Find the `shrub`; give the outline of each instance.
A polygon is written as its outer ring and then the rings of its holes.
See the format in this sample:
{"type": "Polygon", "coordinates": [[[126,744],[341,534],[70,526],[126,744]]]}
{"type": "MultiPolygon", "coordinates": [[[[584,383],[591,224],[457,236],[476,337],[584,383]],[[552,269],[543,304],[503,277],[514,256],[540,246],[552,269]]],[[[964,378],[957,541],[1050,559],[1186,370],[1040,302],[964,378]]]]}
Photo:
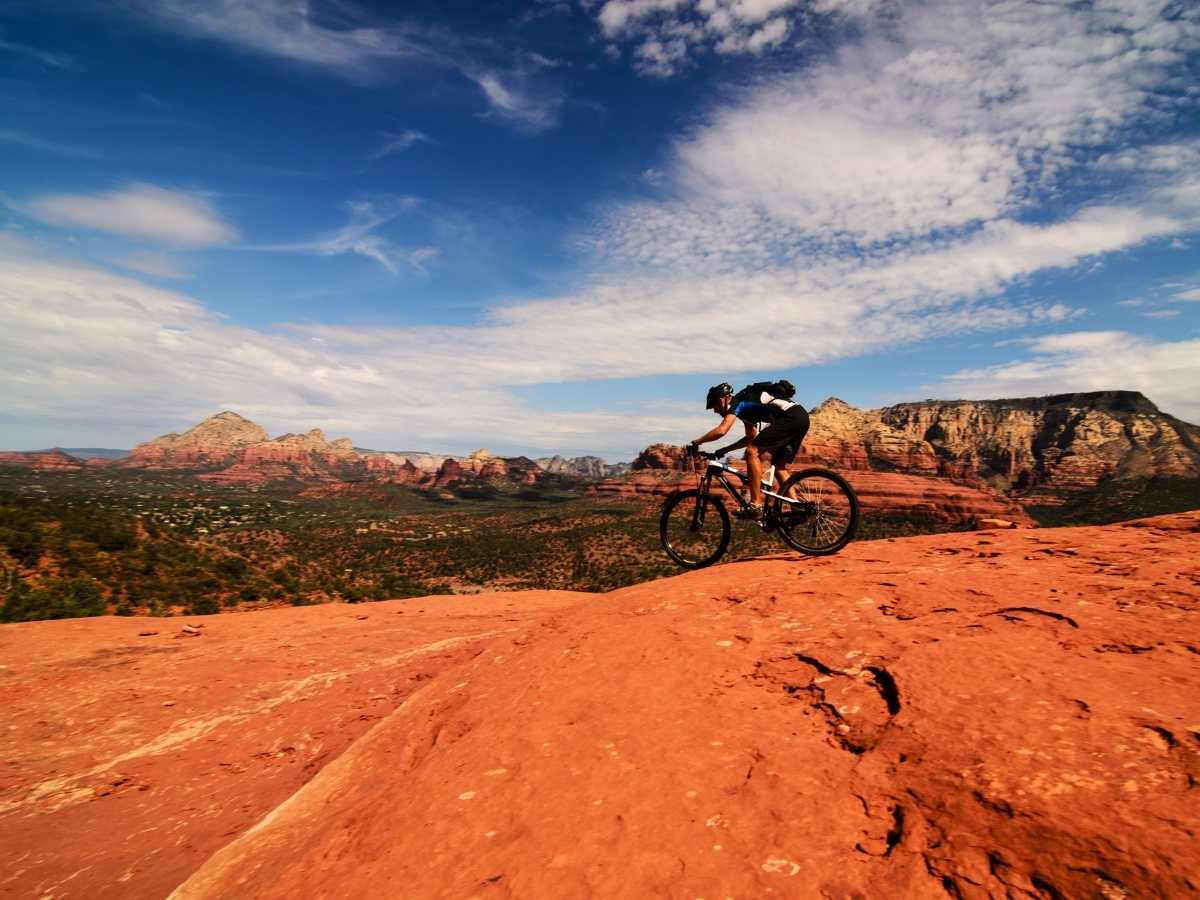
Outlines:
{"type": "Polygon", "coordinates": [[[188,612],[192,615],[208,615],[215,614],[220,612],[220,604],[216,599],[210,596],[206,596],[195,600],[190,606],[188,612]]]}
{"type": "Polygon", "coordinates": [[[12,622],[102,615],[106,610],[99,585],[90,578],[50,578],[33,588],[20,583],[0,609],[0,620],[12,622]]]}
{"type": "Polygon", "coordinates": [[[243,557],[237,556],[224,556],[216,563],[215,568],[218,573],[228,577],[238,579],[242,578],[247,574],[249,567],[247,562],[243,557]]]}

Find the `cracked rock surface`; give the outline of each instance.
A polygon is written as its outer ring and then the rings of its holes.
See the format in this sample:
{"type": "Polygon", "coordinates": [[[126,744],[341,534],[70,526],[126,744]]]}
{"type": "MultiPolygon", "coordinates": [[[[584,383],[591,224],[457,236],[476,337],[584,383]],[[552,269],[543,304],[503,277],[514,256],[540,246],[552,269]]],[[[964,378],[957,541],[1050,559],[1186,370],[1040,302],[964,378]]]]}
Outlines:
{"type": "MultiPolygon", "coordinates": [[[[393,707],[289,796],[263,801],[254,782],[243,781],[224,802],[258,803],[256,825],[248,816],[202,859],[178,867],[177,897],[734,897],[1184,897],[1200,890],[1200,512],[1104,527],[963,533],[853,544],[835,558],[786,555],[731,564],[595,596],[559,598],[448,659],[400,694],[393,707]]],[[[87,805],[110,804],[109,827],[73,836],[96,850],[126,842],[120,805],[145,794],[119,786],[87,805]]],[[[189,820],[136,838],[166,861],[194,836],[189,820]]],[[[56,888],[54,896],[121,895],[119,890],[90,891],[86,872],[56,888]]],[[[164,775],[157,789],[171,795],[196,781],[164,775]]],[[[103,684],[107,670],[94,666],[70,675],[103,684]]],[[[273,633],[270,612],[242,617],[273,633]]],[[[181,643],[192,653],[207,647],[208,634],[181,643]]],[[[267,713],[229,731],[263,727],[267,713]]],[[[352,607],[372,614],[400,603],[352,607]]],[[[311,635],[329,626],[313,618],[311,635]]]]}

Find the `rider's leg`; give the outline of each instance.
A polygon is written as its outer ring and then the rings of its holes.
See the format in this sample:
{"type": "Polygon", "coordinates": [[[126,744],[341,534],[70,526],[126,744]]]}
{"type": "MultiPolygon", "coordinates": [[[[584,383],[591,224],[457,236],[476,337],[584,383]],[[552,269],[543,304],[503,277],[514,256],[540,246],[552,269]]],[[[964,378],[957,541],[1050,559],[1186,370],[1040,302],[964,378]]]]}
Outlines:
{"type": "Polygon", "coordinates": [[[772,465],[772,453],[756,448],[757,470],[751,473],[751,502],[755,505],[761,505],[763,501],[762,488],[762,473],[772,465]]]}
{"type": "Polygon", "coordinates": [[[775,468],[775,488],[777,492],[782,492],[783,487],[789,474],[788,463],[781,464],[777,462],[775,468]]]}
{"type": "Polygon", "coordinates": [[[765,455],[769,464],[769,454],[763,454],[752,445],[747,447],[745,456],[747,465],[749,479],[750,505],[761,506],[762,502],[761,479],[764,466],[761,458],[765,455]]]}
{"type": "Polygon", "coordinates": [[[790,469],[795,460],[798,450],[798,442],[794,450],[791,446],[783,448],[785,449],[776,455],[776,461],[775,474],[777,490],[781,493],[786,482],[790,475],[790,469]]]}

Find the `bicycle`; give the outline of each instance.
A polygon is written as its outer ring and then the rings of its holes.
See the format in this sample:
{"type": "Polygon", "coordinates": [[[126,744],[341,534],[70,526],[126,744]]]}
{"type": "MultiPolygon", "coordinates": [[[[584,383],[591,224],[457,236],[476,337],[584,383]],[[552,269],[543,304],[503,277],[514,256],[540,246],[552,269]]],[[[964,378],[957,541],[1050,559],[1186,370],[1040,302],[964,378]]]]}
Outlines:
{"type": "MultiPolygon", "coordinates": [[[[754,523],[765,531],[776,531],[787,545],[807,555],[829,555],[837,552],[852,540],[859,524],[859,506],[857,497],[850,485],[837,473],[821,468],[807,468],[790,476],[778,493],[773,490],[774,473],[762,481],[764,501],[763,516],[754,523]]],[[[743,491],[732,484],[727,476],[738,478],[741,488],[748,488],[748,476],[733,466],[719,461],[709,452],[687,456],[697,477],[697,488],[674,491],[664,503],[660,519],[660,538],[667,555],[683,568],[696,569],[714,564],[727,551],[732,531],[729,513],[721,499],[709,491],[714,479],[722,485],[740,509],[749,505],[743,491]],[[695,457],[709,460],[703,472],[697,471],[695,457]]]]}

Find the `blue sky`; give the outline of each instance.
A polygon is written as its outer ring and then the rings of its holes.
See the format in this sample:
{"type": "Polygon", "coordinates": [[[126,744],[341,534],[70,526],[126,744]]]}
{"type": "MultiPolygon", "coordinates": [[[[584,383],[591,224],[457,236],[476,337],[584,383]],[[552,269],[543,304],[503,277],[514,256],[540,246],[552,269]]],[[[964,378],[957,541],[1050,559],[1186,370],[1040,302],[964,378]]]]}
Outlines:
{"type": "Polygon", "coordinates": [[[127,446],[231,407],[276,433],[318,426],[366,446],[629,457],[650,441],[689,439],[708,427],[701,397],[713,381],[788,376],[810,406],[833,394],[862,407],[928,397],[999,397],[1109,388],[1141,389],[1167,411],[1200,422],[1200,13],[1194,4],[1112,0],[1066,5],[1008,0],[600,0],[490,4],[134,0],[63,4],[52,18],[37,3],[6,4],[0,16],[0,371],[0,446],[127,446]]]}

